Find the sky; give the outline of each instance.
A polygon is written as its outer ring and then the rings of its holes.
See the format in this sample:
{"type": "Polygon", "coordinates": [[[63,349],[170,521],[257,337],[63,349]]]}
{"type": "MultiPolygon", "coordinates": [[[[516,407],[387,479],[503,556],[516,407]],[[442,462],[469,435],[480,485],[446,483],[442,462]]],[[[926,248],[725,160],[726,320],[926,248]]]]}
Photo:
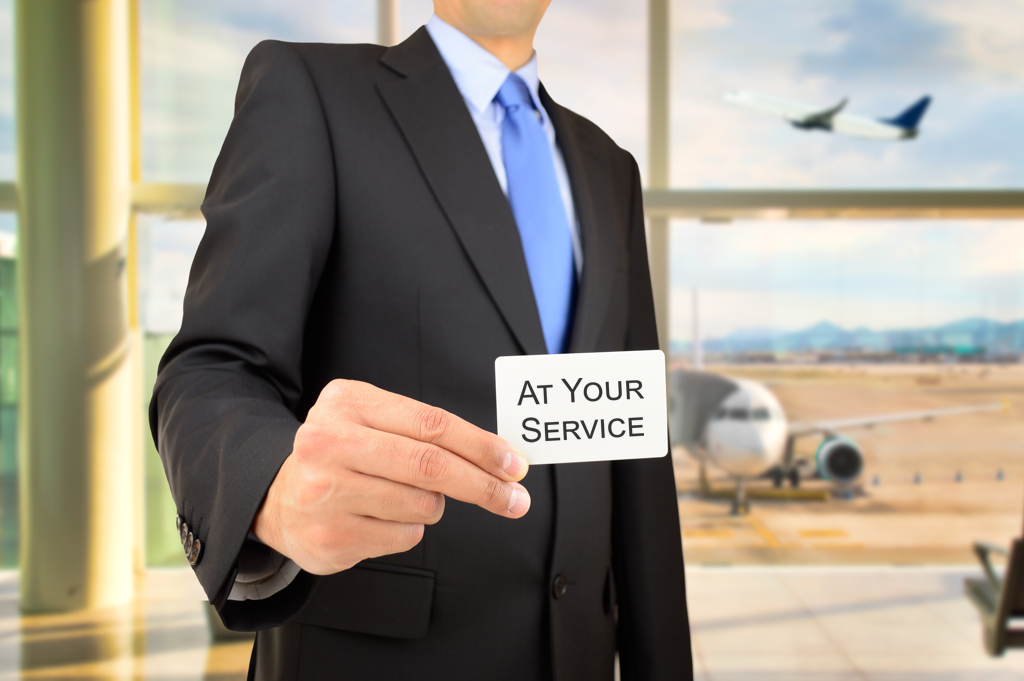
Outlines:
{"type": "MultiPolygon", "coordinates": [[[[709,188],[876,188],[1024,187],[1024,4],[1016,0],[675,0],[672,4],[671,174],[673,186],[709,188]],[[880,142],[798,131],[777,120],[728,105],[720,96],[731,89],[747,89],[827,107],[848,96],[850,113],[891,118],[923,94],[935,97],[916,141],[880,142]]],[[[704,336],[713,337],[740,328],[803,328],[824,319],[843,325],[878,328],[943,322],[978,315],[1004,320],[1024,318],[1022,223],[1012,222],[766,222],[723,225],[676,223],[672,239],[673,339],[689,340],[691,290],[699,287],[704,336]]],[[[153,182],[206,182],[230,120],[238,74],[247,52],[262,39],[343,42],[373,42],[375,31],[374,0],[142,0],[143,176],[153,182]]],[[[554,99],[595,121],[647,168],[646,3],[639,0],[554,0],[536,40],[541,78],[554,99]]],[[[204,224],[148,218],[144,321],[151,330],[175,330],[189,265],[204,224]]],[[[0,182],[14,174],[12,70],[11,0],[0,0],[0,182]]],[[[430,0],[400,0],[401,35],[408,35],[431,16],[430,0]]],[[[0,230],[13,229],[13,219],[0,216],[0,230]]]]}
{"type": "Polygon", "coordinates": [[[1024,185],[1024,118],[1020,115],[1024,86],[1024,3],[1014,0],[773,0],[678,0],[674,39],[672,179],[676,186],[715,187],[888,187],[892,188],[1017,187],[1024,185]],[[753,90],[828,108],[848,96],[847,112],[872,117],[894,117],[924,94],[934,97],[922,123],[920,138],[909,142],[891,143],[794,130],[780,121],[722,103],[720,94],[732,89],[753,90]]]}
{"type": "Polygon", "coordinates": [[[14,176],[14,105],[13,92],[14,88],[13,71],[13,41],[7,38],[13,34],[12,15],[12,0],[0,0],[0,181],[10,181],[14,176]]]}
{"type": "Polygon", "coordinates": [[[672,224],[672,318],[671,335],[674,340],[691,340],[694,289],[697,293],[701,336],[714,339],[741,329],[801,330],[826,320],[849,329],[865,326],[877,330],[934,326],[972,316],[1007,321],[1024,319],[1024,221],[741,221],[725,225],[682,221],[672,224]]]}

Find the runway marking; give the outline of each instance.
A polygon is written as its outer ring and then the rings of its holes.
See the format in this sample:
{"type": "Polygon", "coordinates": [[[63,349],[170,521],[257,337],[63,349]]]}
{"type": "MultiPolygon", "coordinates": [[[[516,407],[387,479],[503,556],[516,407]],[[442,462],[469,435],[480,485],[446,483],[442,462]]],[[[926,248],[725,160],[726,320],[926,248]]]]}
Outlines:
{"type": "Polygon", "coordinates": [[[802,530],[798,530],[797,533],[801,538],[844,538],[848,536],[847,531],[840,529],[806,529],[802,530]]]}
{"type": "Polygon", "coordinates": [[[682,536],[689,538],[732,538],[735,534],[732,530],[715,528],[696,528],[692,529],[683,529],[682,536]]]}
{"type": "Polygon", "coordinates": [[[774,535],[770,532],[751,514],[745,516],[751,525],[757,532],[768,544],[772,548],[779,548],[780,544],[774,535]]]}

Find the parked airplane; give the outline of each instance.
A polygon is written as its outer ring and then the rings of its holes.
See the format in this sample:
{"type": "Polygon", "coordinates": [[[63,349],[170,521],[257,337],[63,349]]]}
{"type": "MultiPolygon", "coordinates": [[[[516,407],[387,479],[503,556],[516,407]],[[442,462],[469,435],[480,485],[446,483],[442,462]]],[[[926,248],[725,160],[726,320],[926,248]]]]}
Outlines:
{"type": "Polygon", "coordinates": [[[924,96],[896,117],[875,119],[842,113],[848,102],[846,97],[833,107],[825,109],[768,95],[744,91],[727,92],[723,97],[725,101],[758,112],[783,118],[796,128],[807,130],[820,130],[868,138],[886,140],[912,139],[917,136],[920,123],[931,101],[930,96],[924,96]]]}
{"type": "Polygon", "coordinates": [[[737,483],[732,512],[739,513],[747,511],[746,484],[751,479],[770,477],[778,487],[787,479],[794,488],[800,485],[802,460],[795,458],[794,446],[797,439],[810,436],[824,436],[813,461],[814,474],[848,489],[860,477],[864,468],[864,458],[859,446],[840,432],[903,421],[932,420],[941,417],[1005,409],[1005,404],[984,404],[941,409],[895,413],[804,423],[789,423],[779,401],[765,385],[755,381],[678,368],[671,371],[669,377],[670,403],[670,428],[673,445],[681,445],[703,466],[711,464],[731,475],[737,483]]]}
{"type": "Polygon", "coordinates": [[[787,478],[793,487],[799,487],[802,464],[810,464],[815,475],[847,489],[857,481],[864,469],[864,457],[856,443],[839,432],[904,421],[931,421],[935,418],[1006,409],[1004,403],[973,405],[941,409],[892,413],[805,423],[789,423],[780,402],[764,384],[752,380],[733,378],[703,371],[698,292],[695,288],[692,295],[693,370],[677,368],[669,372],[669,409],[670,435],[673,446],[682,445],[700,464],[702,478],[707,464],[715,465],[737,481],[732,513],[738,514],[748,510],[746,486],[750,479],[769,477],[780,487],[787,478]],[[807,436],[824,436],[812,464],[795,457],[795,441],[807,436]]]}

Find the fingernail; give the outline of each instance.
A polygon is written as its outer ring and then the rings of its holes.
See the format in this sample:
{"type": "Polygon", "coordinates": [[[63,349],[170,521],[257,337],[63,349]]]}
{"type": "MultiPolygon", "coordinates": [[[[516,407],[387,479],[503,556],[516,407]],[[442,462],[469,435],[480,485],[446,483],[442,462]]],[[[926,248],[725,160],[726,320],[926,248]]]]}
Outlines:
{"type": "Polygon", "coordinates": [[[528,462],[522,455],[514,451],[510,451],[505,455],[502,466],[504,472],[514,479],[521,479],[525,474],[528,468],[528,462]]]}
{"type": "Polygon", "coordinates": [[[524,515],[529,510],[531,503],[531,499],[529,494],[525,487],[517,483],[513,483],[513,490],[510,498],[508,512],[516,517],[524,515]]]}

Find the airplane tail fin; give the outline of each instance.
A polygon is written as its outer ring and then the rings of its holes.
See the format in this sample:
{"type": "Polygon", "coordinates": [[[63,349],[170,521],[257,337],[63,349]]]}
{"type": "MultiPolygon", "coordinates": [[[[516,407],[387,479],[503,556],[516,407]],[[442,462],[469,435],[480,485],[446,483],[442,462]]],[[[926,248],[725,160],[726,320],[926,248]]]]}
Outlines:
{"type": "Polygon", "coordinates": [[[931,96],[924,96],[904,111],[894,118],[885,121],[906,130],[915,130],[918,126],[920,121],[923,117],[931,101],[931,96]]]}

